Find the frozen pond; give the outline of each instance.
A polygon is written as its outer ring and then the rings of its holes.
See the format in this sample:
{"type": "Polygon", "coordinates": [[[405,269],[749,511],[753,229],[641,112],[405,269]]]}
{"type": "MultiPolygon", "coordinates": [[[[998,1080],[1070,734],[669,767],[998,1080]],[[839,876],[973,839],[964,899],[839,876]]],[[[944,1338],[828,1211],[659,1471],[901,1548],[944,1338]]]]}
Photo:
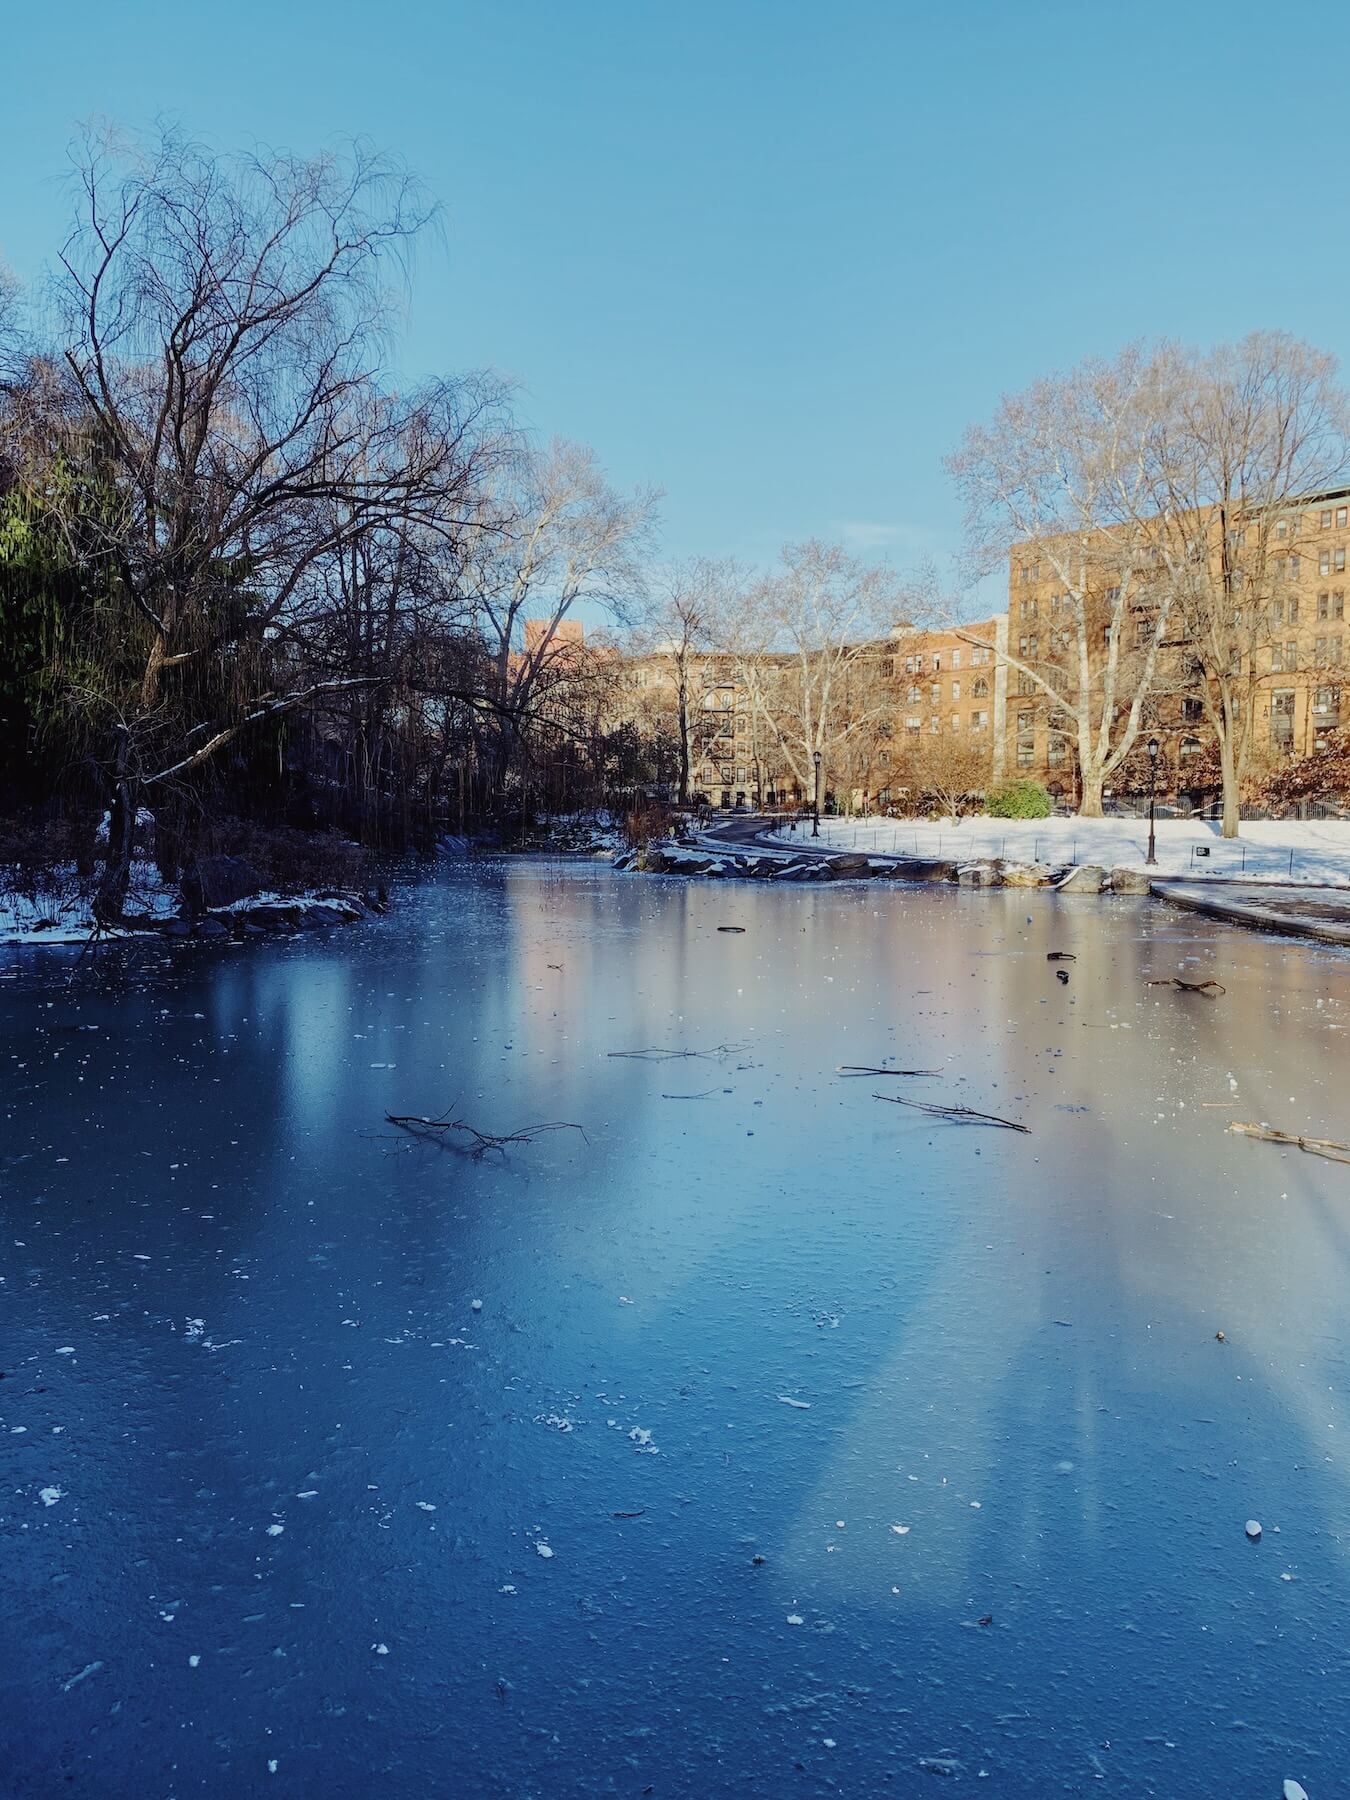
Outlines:
{"type": "Polygon", "coordinates": [[[856,885],[795,889],[617,876],[605,867],[541,861],[457,869],[405,894],[387,921],[287,943],[115,950],[94,979],[66,951],[0,950],[0,1308],[0,1507],[5,1557],[0,1666],[0,1789],[5,1795],[451,1797],[918,1795],[1278,1796],[1285,1776],[1323,1800],[1350,1788],[1350,1167],[1227,1134],[1228,1117],[1350,1138],[1350,956],[1134,902],[856,885]],[[482,1161],[392,1131],[383,1114],[450,1108],[489,1131],[567,1119],[585,1126],[482,1161]],[[1026,1123],[1031,1135],[942,1123],[872,1098],[879,1091],[956,1101],[1026,1123]],[[843,1079],[835,1066],[889,1061],[940,1077],[843,1079]],[[1175,973],[1225,984],[1217,1001],[1146,983],[1175,973]],[[655,1062],[610,1051],[723,1046],[708,1059],[655,1062]]]}

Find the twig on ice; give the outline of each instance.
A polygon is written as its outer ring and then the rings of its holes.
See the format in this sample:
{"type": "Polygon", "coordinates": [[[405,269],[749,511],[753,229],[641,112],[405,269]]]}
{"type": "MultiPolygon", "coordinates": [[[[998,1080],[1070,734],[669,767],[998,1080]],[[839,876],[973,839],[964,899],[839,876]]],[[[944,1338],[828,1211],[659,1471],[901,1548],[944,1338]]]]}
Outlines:
{"type": "Polygon", "coordinates": [[[482,1132],[465,1122],[445,1116],[435,1119],[418,1115],[397,1115],[386,1113],[387,1121],[415,1135],[424,1136],[439,1132],[461,1133],[471,1141],[465,1146],[474,1159],[480,1158],[491,1150],[503,1154],[510,1145],[529,1144],[540,1135],[561,1130],[577,1130],[585,1140],[586,1134],[579,1124],[557,1121],[540,1123],[509,1133],[498,1134],[482,1132]]]}
{"type": "Polygon", "coordinates": [[[874,1094],[875,1099],[907,1107],[957,1123],[986,1124],[1029,1135],[1030,1127],[959,1105],[947,1105],[906,1099],[898,1096],[874,1094]]]}
{"type": "Polygon", "coordinates": [[[608,1057],[616,1059],[630,1059],[660,1062],[683,1059],[719,1060],[733,1054],[740,1054],[749,1048],[747,1043],[722,1044],[707,1050],[692,1050],[653,1048],[609,1052],[608,1057]]]}
{"type": "Polygon", "coordinates": [[[1146,985],[1155,986],[1170,986],[1178,991],[1199,993],[1210,999],[1216,999],[1227,991],[1225,987],[1213,978],[1200,982],[1190,981],[1177,976],[1150,980],[1146,985]]]}
{"type": "Polygon", "coordinates": [[[932,1077],[940,1075],[940,1071],[925,1069],[908,1069],[889,1067],[873,1067],[854,1065],[839,1065],[836,1070],[837,1074],[848,1076],[868,1075],[875,1076],[932,1077]]]}
{"type": "Polygon", "coordinates": [[[1287,1133],[1261,1124],[1234,1121],[1227,1126],[1230,1132],[1256,1139],[1294,1146],[1305,1152],[1320,1155],[1339,1162],[1350,1163],[1350,1146],[1330,1140],[1287,1133]]]}

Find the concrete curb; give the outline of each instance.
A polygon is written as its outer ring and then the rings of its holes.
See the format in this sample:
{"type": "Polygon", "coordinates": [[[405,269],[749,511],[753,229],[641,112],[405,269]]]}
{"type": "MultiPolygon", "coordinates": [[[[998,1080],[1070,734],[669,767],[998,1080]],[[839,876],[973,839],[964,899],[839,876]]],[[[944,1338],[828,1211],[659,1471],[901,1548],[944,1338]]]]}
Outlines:
{"type": "MultiPolygon", "coordinates": [[[[1347,898],[1347,917],[1345,921],[1323,920],[1312,916],[1282,913],[1256,903],[1223,898],[1198,890],[1194,885],[1169,881],[1151,883],[1151,894],[1179,907],[1248,927],[1292,936],[1309,937],[1333,944],[1350,947],[1350,897],[1347,898]]],[[[1312,890],[1319,893],[1339,890],[1312,890]]]]}

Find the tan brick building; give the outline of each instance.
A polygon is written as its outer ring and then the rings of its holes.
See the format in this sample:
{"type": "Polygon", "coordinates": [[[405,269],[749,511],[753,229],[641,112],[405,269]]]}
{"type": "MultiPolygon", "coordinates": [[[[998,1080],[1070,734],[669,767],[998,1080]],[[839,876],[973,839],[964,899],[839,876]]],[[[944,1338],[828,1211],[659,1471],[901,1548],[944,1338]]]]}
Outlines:
{"type": "MultiPolygon", "coordinates": [[[[1265,525],[1261,629],[1250,634],[1253,768],[1308,753],[1344,720],[1342,697],[1346,647],[1346,598],[1350,585],[1350,489],[1337,489],[1292,502],[1265,525]]],[[[1167,789],[1194,799],[1216,787],[1211,736],[1198,690],[1190,686],[1185,639],[1172,637],[1159,666],[1155,693],[1146,702],[1144,730],[1159,739],[1167,789]]],[[[1008,770],[1037,778],[1068,800],[1075,799],[1077,757],[1074,727],[1028,674],[1008,669],[1005,762],[1008,770]]],[[[1009,559],[1008,653],[1036,668],[1050,657],[1070,618],[1070,604],[1042,543],[1016,547],[1009,559]]],[[[1124,652],[1138,649],[1151,631],[1153,617],[1145,585],[1125,627],[1132,637],[1124,652]]],[[[1108,654],[1104,623],[1093,623],[1089,612],[1089,652],[1098,671],[1108,654]]],[[[1213,557],[1213,517],[1196,519],[1197,545],[1207,543],[1213,557]]],[[[1110,571],[1102,567],[1103,622],[1110,612],[1110,571]]],[[[1130,790],[1128,767],[1116,781],[1118,791],[1130,790]]],[[[1239,542],[1247,529],[1238,524],[1233,530],[1239,542]]],[[[1128,705],[1133,693],[1126,687],[1121,704],[1128,705]]]]}

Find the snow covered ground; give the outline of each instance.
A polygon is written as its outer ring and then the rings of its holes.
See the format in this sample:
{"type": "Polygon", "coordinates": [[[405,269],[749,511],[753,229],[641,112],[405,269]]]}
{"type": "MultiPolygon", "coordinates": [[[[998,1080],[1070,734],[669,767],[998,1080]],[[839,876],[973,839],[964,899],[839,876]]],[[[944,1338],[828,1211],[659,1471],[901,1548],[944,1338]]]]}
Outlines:
{"type": "MultiPolygon", "coordinates": [[[[7,889],[8,869],[0,869],[0,943],[41,943],[56,944],[83,943],[90,936],[92,925],[88,893],[82,891],[72,866],[55,869],[51,878],[30,894],[17,894],[7,889]]],[[[178,911],[181,899],[178,889],[164,886],[153,863],[133,863],[127,913],[169,919],[178,911]]],[[[85,885],[92,892],[92,881],[85,885]]]]}
{"type": "MultiPolygon", "coordinates": [[[[989,858],[1057,864],[1097,864],[1107,867],[1143,867],[1147,848],[1148,820],[1059,818],[1030,821],[1006,821],[976,816],[956,824],[949,819],[933,822],[878,819],[821,819],[821,839],[836,848],[873,854],[971,859],[989,858]]],[[[1350,887],[1350,821],[1245,821],[1239,840],[1223,840],[1216,823],[1191,820],[1159,820],[1155,828],[1158,877],[1224,877],[1350,887]]],[[[795,842],[810,844],[809,826],[799,826],[795,842]]],[[[793,844],[793,834],[784,831],[783,842],[793,844]]]]}

